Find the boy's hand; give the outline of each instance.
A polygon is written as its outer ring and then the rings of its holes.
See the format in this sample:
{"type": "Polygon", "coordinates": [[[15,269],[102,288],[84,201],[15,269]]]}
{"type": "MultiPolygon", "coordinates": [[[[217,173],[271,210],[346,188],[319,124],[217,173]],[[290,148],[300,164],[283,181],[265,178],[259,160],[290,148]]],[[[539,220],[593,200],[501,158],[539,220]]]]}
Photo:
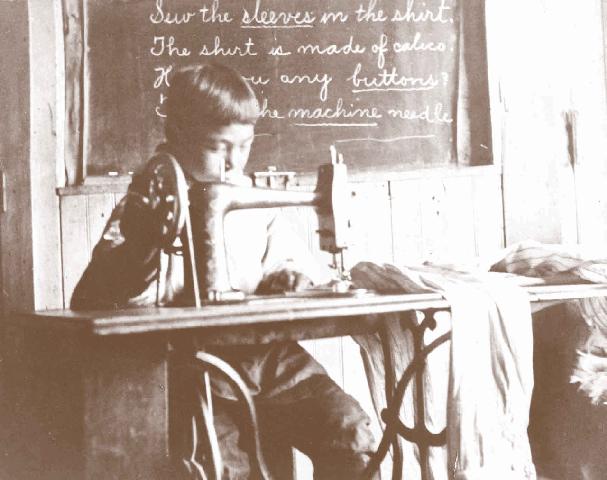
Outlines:
{"type": "Polygon", "coordinates": [[[312,286],[312,281],[305,275],[299,272],[287,269],[283,269],[267,274],[260,282],[255,293],[263,295],[283,293],[289,291],[300,291],[312,286]]]}

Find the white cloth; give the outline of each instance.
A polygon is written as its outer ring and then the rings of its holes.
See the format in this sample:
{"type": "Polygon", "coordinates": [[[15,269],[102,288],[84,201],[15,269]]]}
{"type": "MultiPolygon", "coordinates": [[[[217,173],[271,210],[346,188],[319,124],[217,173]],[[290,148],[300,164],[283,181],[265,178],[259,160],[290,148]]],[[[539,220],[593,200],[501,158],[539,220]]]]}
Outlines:
{"type": "MultiPolygon", "coordinates": [[[[535,474],[527,434],[528,417],[533,385],[533,345],[530,307],[526,293],[508,279],[495,274],[460,272],[430,266],[398,270],[394,267],[362,263],[352,269],[352,277],[357,287],[386,291],[420,292],[429,290],[441,292],[451,304],[451,322],[440,322],[437,331],[428,333],[425,344],[451,327],[451,347],[441,346],[428,357],[424,378],[426,423],[430,431],[437,433],[447,424],[448,448],[430,447],[430,478],[466,480],[487,479],[535,479],[535,474]]],[[[379,340],[371,337],[356,337],[361,345],[376,409],[380,412],[385,406],[383,356],[379,340]]],[[[388,335],[397,372],[399,376],[412,358],[411,336],[395,322],[388,322],[388,335]]],[[[405,476],[419,476],[416,448],[405,444],[405,476]]],[[[411,428],[414,412],[412,391],[406,394],[401,413],[402,420],[411,428]]]]}

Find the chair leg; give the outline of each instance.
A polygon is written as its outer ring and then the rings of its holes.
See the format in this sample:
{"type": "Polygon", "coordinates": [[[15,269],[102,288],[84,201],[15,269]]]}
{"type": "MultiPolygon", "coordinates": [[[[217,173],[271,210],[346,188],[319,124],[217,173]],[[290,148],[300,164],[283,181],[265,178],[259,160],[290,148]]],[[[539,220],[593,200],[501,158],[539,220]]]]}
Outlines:
{"type": "Polygon", "coordinates": [[[246,423],[243,427],[243,434],[249,436],[249,441],[245,443],[251,446],[252,451],[248,452],[251,460],[251,473],[257,478],[264,480],[271,480],[262,452],[259,436],[258,418],[253,399],[241,377],[228,363],[217,357],[206,352],[197,352],[192,360],[186,363],[186,368],[192,368],[200,374],[195,376],[199,381],[197,388],[198,403],[191,417],[191,436],[187,450],[178,453],[191,476],[197,480],[221,480],[222,463],[219,445],[213,421],[213,407],[210,383],[210,374],[219,375],[228,380],[245,412],[246,423]],[[196,453],[201,451],[200,447],[208,453],[208,465],[203,466],[196,457],[196,453]],[[199,438],[200,432],[204,432],[203,438],[199,438]]]}

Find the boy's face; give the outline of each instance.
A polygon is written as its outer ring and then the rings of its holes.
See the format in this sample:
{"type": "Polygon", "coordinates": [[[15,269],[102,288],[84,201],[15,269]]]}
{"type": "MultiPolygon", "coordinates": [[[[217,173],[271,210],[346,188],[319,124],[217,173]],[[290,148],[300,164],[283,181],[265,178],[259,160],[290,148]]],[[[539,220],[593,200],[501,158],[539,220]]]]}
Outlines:
{"type": "Polygon", "coordinates": [[[229,125],[205,132],[201,136],[187,153],[180,158],[180,162],[183,168],[197,181],[219,181],[224,180],[229,183],[243,184],[244,174],[244,169],[248,160],[250,150],[254,137],[254,126],[250,124],[233,123],[229,125]],[[222,179],[222,165],[225,173],[226,178],[222,179]]]}

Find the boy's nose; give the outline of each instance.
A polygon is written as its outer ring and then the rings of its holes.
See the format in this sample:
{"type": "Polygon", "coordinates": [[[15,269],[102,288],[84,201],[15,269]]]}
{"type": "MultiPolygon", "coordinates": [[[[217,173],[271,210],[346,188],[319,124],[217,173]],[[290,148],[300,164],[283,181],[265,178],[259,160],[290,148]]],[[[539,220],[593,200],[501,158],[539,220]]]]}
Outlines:
{"type": "Polygon", "coordinates": [[[225,162],[226,166],[226,170],[243,170],[242,160],[239,154],[239,150],[235,148],[232,148],[227,151],[225,162]]]}

